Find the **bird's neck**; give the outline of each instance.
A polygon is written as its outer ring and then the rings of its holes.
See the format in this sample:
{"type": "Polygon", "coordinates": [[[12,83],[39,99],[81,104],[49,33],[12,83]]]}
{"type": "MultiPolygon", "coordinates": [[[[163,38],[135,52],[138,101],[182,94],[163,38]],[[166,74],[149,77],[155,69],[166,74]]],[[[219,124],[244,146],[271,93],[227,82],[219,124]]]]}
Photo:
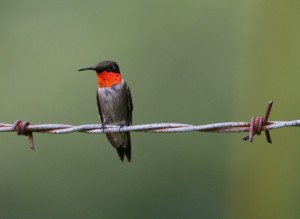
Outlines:
{"type": "Polygon", "coordinates": [[[98,87],[102,87],[100,88],[107,87],[111,87],[117,84],[121,83],[122,79],[122,77],[120,73],[109,72],[103,71],[105,72],[99,73],[97,74],[98,82],[98,87]]]}

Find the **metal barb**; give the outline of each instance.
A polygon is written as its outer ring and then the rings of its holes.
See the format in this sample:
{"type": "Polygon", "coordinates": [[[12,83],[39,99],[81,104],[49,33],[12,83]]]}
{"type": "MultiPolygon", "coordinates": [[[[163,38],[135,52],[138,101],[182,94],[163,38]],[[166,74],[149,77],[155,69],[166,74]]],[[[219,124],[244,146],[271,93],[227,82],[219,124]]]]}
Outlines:
{"type": "Polygon", "coordinates": [[[29,148],[33,150],[34,150],[34,144],[33,133],[26,128],[31,124],[27,121],[23,122],[20,120],[16,120],[13,125],[12,128],[16,132],[18,136],[22,135],[30,137],[29,138],[29,148]]]}
{"type": "Polygon", "coordinates": [[[253,137],[255,134],[260,135],[263,130],[265,131],[266,137],[268,143],[272,143],[271,136],[269,130],[265,129],[268,124],[268,120],[272,107],[273,101],[269,101],[265,115],[262,118],[261,116],[255,117],[253,116],[249,125],[249,135],[244,137],[243,140],[249,140],[249,142],[253,142],[253,137]]]}

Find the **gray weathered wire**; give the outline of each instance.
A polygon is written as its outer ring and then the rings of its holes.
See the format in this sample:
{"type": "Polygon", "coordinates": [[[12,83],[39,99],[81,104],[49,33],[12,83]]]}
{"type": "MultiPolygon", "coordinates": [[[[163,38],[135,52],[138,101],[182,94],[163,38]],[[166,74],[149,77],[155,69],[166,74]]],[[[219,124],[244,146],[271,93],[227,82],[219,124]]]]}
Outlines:
{"type": "MultiPolygon", "coordinates": [[[[195,131],[210,132],[249,132],[250,122],[226,122],[222,123],[217,123],[202,125],[194,125],[175,123],[159,123],[138,125],[119,127],[121,126],[116,126],[106,125],[105,129],[102,128],[101,124],[89,124],[76,126],[72,125],[64,124],[32,124],[27,127],[27,131],[39,133],[58,134],[64,134],[76,132],[90,133],[92,134],[101,133],[124,132],[130,131],[143,132],[169,133],[180,132],[191,132],[195,131]]],[[[293,121],[269,121],[267,125],[262,128],[263,131],[267,130],[276,129],[287,127],[291,127],[300,126],[300,120],[295,120],[293,121]]],[[[13,124],[0,123],[0,132],[16,132],[13,128],[13,124]]]]}
{"type": "Polygon", "coordinates": [[[253,116],[250,122],[231,122],[217,123],[202,125],[194,125],[175,123],[159,123],[139,125],[129,126],[122,126],[124,127],[108,125],[104,127],[100,124],[91,124],[75,126],[64,124],[49,124],[33,125],[26,121],[24,122],[17,120],[14,124],[0,123],[0,132],[15,132],[19,135],[24,135],[29,137],[29,147],[34,150],[33,132],[55,134],[64,134],[76,132],[91,133],[101,133],[124,132],[132,131],[141,132],[171,133],[180,132],[191,132],[195,131],[208,132],[249,132],[249,135],[244,137],[243,140],[248,140],[252,143],[254,135],[260,135],[262,131],[264,131],[268,143],[272,143],[271,136],[269,130],[287,127],[291,127],[300,126],[300,120],[288,121],[268,121],[269,116],[273,105],[273,101],[269,101],[266,112],[263,117],[261,116],[253,116]]]}

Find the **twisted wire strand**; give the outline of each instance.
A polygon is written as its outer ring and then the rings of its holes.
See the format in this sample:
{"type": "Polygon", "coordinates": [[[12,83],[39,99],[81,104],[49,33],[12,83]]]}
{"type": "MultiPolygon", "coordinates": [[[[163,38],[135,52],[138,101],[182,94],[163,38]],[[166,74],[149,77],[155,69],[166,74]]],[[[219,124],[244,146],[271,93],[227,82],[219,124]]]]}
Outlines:
{"type": "Polygon", "coordinates": [[[217,123],[202,125],[195,125],[176,123],[158,123],[128,126],[119,126],[105,125],[105,127],[101,124],[89,124],[76,126],[67,124],[31,124],[27,121],[23,122],[18,119],[14,124],[0,123],[0,132],[15,132],[19,135],[29,136],[29,147],[34,150],[33,132],[39,133],[60,134],[64,134],[76,132],[80,132],[93,134],[100,133],[126,132],[130,131],[141,132],[164,133],[193,132],[193,131],[226,133],[227,132],[249,132],[249,134],[242,139],[244,140],[252,142],[254,135],[260,135],[262,131],[264,131],[268,143],[272,143],[271,136],[269,130],[287,127],[293,127],[300,126],[300,120],[288,121],[268,121],[269,116],[273,105],[273,101],[269,101],[266,112],[265,112],[264,116],[253,116],[250,122],[229,122],[217,123]]]}
{"type": "MultiPolygon", "coordinates": [[[[250,122],[226,122],[222,123],[217,123],[202,125],[193,125],[177,123],[159,123],[125,126],[122,127],[118,126],[106,125],[104,129],[103,129],[101,124],[89,124],[76,126],[67,124],[31,124],[26,127],[27,131],[39,133],[58,134],[64,134],[78,132],[94,134],[102,133],[125,132],[129,131],[144,132],[166,133],[183,132],[191,132],[195,131],[210,132],[249,132],[250,126],[250,122]]],[[[300,120],[294,120],[292,121],[269,121],[266,126],[262,127],[262,131],[268,130],[290,127],[300,126],[300,120]]],[[[13,125],[14,124],[0,123],[0,132],[15,132],[15,128],[14,130],[13,125]]]]}

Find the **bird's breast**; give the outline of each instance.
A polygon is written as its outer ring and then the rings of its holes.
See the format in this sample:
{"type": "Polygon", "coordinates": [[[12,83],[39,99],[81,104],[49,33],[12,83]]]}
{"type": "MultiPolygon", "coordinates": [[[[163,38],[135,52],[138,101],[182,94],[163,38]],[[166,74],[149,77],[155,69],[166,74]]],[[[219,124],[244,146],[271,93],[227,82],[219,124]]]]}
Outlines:
{"type": "Polygon", "coordinates": [[[122,82],[122,77],[120,73],[108,72],[104,71],[104,72],[97,74],[98,83],[98,87],[102,88],[106,87],[106,88],[114,86],[122,82]]]}
{"type": "Polygon", "coordinates": [[[125,122],[125,121],[128,117],[129,110],[128,107],[127,98],[125,90],[125,85],[123,79],[122,82],[114,86],[110,87],[98,87],[98,100],[100,109],[104,122],[112,124],[113,123],[119,124],[125,122]]]}

